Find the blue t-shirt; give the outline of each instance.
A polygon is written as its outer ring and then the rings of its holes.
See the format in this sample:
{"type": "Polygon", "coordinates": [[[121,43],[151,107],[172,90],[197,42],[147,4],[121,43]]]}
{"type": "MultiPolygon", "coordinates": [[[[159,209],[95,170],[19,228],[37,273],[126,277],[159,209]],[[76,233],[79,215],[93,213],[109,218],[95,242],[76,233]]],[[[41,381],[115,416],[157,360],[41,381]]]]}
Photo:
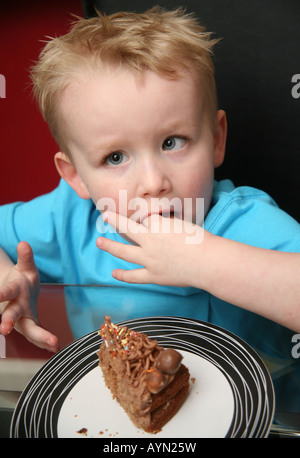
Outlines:
{"type": "MultiPolygon", "coordinates": [[[[79,289],[74,287],[66,288],[67,313],[75,339],[98,328],[103,319],[103,314],[109,314],[115,322],[120,320],[148,316],[173,315],[194,318],[214,323],[240,336],[256,349],[279,357],[290,352],[290,331],[266,319],[222,301],[204,291],[193,288],[186,288],[155,285],[127,285],[116,280],[110,275],[114,268],[124,268],[128,269],[137,267],[96,248],[96,240],[99,235],[99,228],[107,228],[102,235],[124,243],[128,243],[117,233],[108,229],[101,220],[101,215],[91,200],[84,200],[79,197],[62,179],[59,186],[52,192],[25,203],[19,202],[0,207],[0,245],[8,254],[16,262],[16,248],[19,241],[26,240],[32,247],[42,282],[50,282],[77,285],[106,285],[102,288],[94,287],[79,289]],[[282,334],[286,334],[286,345],[282,345],[282,334]]],[[[260,247],[285,251],[300,252],[300,225],[293,219],[279,208],[269,195],[259,190],[249,187],[235,188],[231,181],[225,180],[220,182],[215,182],[211,207],[205,219],[205,229],[216,235],[260,247]]]]}

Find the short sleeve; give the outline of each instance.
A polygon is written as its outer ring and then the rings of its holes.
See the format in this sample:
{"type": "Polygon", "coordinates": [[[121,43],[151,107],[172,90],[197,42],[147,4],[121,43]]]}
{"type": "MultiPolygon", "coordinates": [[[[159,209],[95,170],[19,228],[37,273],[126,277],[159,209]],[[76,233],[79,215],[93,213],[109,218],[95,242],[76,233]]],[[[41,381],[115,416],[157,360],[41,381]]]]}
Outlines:
{"type": "Polygon", "coordinates": [[[62,272],[60,258],[60,252],[55,223],[56,217],[55,213],[59,212],[59,200],[60,191],[57,187],[53,192],[36,198],[28,202],[20,202],[4,205],[0,207],[0,246],[15,263],[17,259],[17,254],[16,250],[17,246],[20,241],[27,241],[31,246],[33,250],[36,264],[41,276],[41,281],[55,281],[60,282],[62,279],[62,272]]]}
{"type": "Polygon", "coordinates": [[[281,251],[300,252],[300,224],[289,215],[278,207],[275,201],[266,193],[251,187],[241,187],[235,188],[227,183],[222,186],[222,182],[215,187],[213,205],[205,221],[205,229],[214,234],[254,246],[281,251]]]}

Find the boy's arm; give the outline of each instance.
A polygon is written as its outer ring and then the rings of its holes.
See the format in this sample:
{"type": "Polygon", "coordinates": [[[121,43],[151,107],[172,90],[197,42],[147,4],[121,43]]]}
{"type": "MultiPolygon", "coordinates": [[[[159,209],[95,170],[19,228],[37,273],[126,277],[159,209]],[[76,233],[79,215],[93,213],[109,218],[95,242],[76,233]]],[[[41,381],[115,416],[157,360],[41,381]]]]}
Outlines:
{"type": "Polygon", "coordinates": [[[300,333],[300,253],[292,253],[258,248],[219,237],[205,232],[204,240],[203,249],[204,256],[207,260],[205,267],[197,272],[204,289],[225,301],[265,317],[295,331],[300,333]]]}
{"type": "MultiPolygon", "coordinates": [[[[153,283],[177,286],[189,286],[202,289],[227,302],[258,314],[300,333],[300,253],[289,253],[257,248],[213,235],[194,225],[187,226],[188,232],[176,233],[175,227],[168,233],[154,233],[150,230],[154,220],[152,216],[147,231],[130,220],[126,220],[128,237],[135,242],[136,246],[119,243],[100,237],[97,242],[98,247],[124,260],[144,266],[144,268],[129,270],[115,270],[112,275],[118,280],[133,283],[153,283]],[[202,243],[186,243],[191,233],[193,228],[199,231],[199,240],[201,240],[201,230],[203,237],[202,243]]],[[[126,221],[121,217],[117,218],[107,212],[105,219],[117,229],[121,221],[123,229],[126,221]]],[[[159,216],[160,224],[163,219],[159,216]]]]}
{"type": "Polygon", "coordinates": [[[2,314],[0,326],[0,333],[4,335],[9,334],[14,327],[30,341],[39,347],[54,351],[58,351],[58,342],[57,337],[37,325],[37,303],[39,291],[39,275],[34,260],[33,254],[31,248],[27,242],[20,242],[17,248],[18,254],[18,260],[16,266],[1,248],[0,250],[0,313],[2,314]]]}

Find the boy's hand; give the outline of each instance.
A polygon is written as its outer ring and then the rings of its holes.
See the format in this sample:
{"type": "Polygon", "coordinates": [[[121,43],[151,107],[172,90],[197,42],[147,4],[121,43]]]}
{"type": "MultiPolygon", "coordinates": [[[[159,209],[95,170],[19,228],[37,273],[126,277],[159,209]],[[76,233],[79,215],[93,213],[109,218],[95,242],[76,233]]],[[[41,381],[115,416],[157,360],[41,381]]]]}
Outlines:
{"type": "Polygon", "coordinates": [[[145,267],[131,270],[123,270],[117,269],[112,272],[113,277],[118,280],[130,283],[151,283],[182,287],[198,285],[199,279],[195,267],[197,263],[193,261],[198,255],[198,248],[203,238],[204,230],[199,226],[174,218],[166,218],[159,215],[153,215],[141,224],[137,223],[130,219],[107,211],[103,216],[105,220],[119,232],[124,234],[136,245],[128,245],[101,237],[98,238],[96,243],[99,248],[110,253],[115,256],[129,262],[137,264],[145,267]]]}
{"type": "Polygon", "coordinates": [[[37,304],[39,292],[39,275],[34,260],[32,250],[28,243],[24,242],[20,242],[17,248],[18,256],[18,260],[16,265],[11,270],[0,288],[0,314],[2,314],[2,318],[0,326],[0,333],[7,336],[14,328],[26,337],[31,342],[41,348],[44,348],[54,352],[58,350],[58,341],[57,337],[39,326],[37,320],[37,304]]]}

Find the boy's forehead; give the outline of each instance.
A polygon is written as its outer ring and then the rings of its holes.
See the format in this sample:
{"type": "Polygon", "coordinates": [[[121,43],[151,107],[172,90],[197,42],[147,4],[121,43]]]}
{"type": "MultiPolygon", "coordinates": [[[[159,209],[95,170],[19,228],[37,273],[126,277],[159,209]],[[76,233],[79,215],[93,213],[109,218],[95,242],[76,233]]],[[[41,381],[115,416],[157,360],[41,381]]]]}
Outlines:
{"type": "Polygon", "coordinates": [[[208,138],[213,130],[213,126],[205,102],[197,100],[194,93],[189,94],[182,93],[179,102],[174,96],[169,104],[169,97],[164,97],[162,101],[157,96],[155,104],[150,97],[148,104],[144,103],[139,107],[132,103],[128,106],[124,104],[116,108],[118,101],[118,97],[113,101],[108,110],[105,104],[97,100],[93,86],[89,86],[89,103],[84,103],[85,98],[80,92],[79,87],[75,85],[72,89],[72,102],[63,113],[61,125],[61,149],[71,160],[79,170],[85,163],[90,165],[100,162],[104,156],[113,151],[125,151],[139,157],[143,157],[143,151],[153,151],[153,148],[160,148],[166,138],[175,135],[191,139],[208,138]],[[76,94],[82,100],[77,106],[75,98],[76,94]]]}
{"type": "Polygon", "coordinates": [[[178,67],[177,77],[172,79],[147,69],[139,73],[123,67],[114,67],[109,65],[102,67],[100,71],[98,69],[86,71],[85,69],[76,73],[73,77],[71,76],[67,85],[58,103],[63,109],[68,107],[68,105],[75,105],[83,99],[88,98],[96,89],[95,97],[97,95],[107,100],[111,95],[112,99],[116,93],[122,95],[126,98],[128,89],[139,92],[151,91],[153,95],[167,89],[170,93],[174,92],[191,90],[197,94],[197,101],[201,100],[204,96],[205,91],[199,77],[193,70],[187,71],[178,67]]]}
{"type": "Polygon", "coordinates": [[[71,79],[60,100],[61,125],[65,130],[65,134],[70,133],[78,128],[83,121],[89,128],[99,122],[102,117],[107,122],[110,116],[112,121],[125,110],[124,123],[131,113],[136,113],[140,110],[142,116],[144,111],[150,109],[147,104],[154,106],[162,113],[175,115],[175,109],[179,120],[183,118],[185,114],[194,112],[203,109],[204,91],[195,73],[184,71],[178,71],[178,77],[174,79],[167,78],[149,70],[144,71],[141,75],[126,69],[109,67],[100,70],[90,71],[83,70],[71,79]]]}

